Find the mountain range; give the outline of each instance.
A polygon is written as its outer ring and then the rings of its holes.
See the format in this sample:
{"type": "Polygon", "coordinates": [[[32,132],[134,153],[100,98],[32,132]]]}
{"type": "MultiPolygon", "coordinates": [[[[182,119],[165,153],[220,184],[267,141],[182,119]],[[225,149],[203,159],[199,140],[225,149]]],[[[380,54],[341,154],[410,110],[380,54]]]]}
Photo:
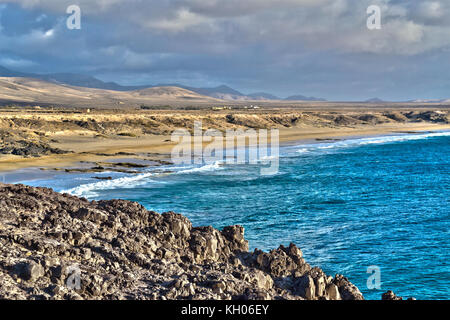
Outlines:
{"type": "Polygon", "coordinates": [[[27,77],[10,77],[0,77],[0,105],[21,105],[44,106],[62,106],[86,108],[120,108],[150,106],[163,106],[167,105],[176,106],[189,106],[193,105],[198,106],[223,105],[224,101],[190,91],[182,88],[169,86],[161,87],[154,87],[136,90],[122,91],[83,87],[64,84],[46,80],[27,77]]]}
{"type": "Polygon", "coordinates": [[[134,86],[125,86],[112,82],[105,82],[92,76],[80,74],[68,73],[37,74],[35,73],[25,73],[11,70],[4,67],[0,66],[0,77],[23,77],[43,80],[53,83],[95,89],[100,89],[118,91],[132,91],[150,88],[161,87],[175,87],[191,91],[201,95],[223,100],[242,101],[265,100],[305,101],[327,101],[323,98],[309,97],[302,95],[294,95],[284,99],[269,93],[259,92],[249,94],[245,94],[226,85],[222,85],[215,87],[210,87],[200,88],[182,85],[177,83],[134,86]]]}

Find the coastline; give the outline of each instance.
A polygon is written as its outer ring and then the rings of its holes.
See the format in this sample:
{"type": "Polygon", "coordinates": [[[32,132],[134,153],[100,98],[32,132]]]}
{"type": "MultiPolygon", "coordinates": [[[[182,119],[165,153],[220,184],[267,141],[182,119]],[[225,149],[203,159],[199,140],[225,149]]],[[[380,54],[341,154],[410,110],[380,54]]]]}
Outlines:
{"type": "MultiPolygon", "coordinates": [[[[60,143],[55,143],[55,147],[70,149],[75,153],[45,155],[37,158],[27,158],[16,156],[4,156],[0,158],[0,173],[10,173],[22,169],[32,168],[61,169],[75,166],[85,162],[97,162],[129,158],[140,160],[152,160],[161,161],[170,160],[170,153],[175,144],[170,141],[170,136],[164,135],[152,135],[135,138],[106,139],[102,141],[89,137],[69,136],[62,139],[60,143]]],[[[434,131],[450,130],[450,124],[413,123],[364,126],[356,128],[315,128],[309,127],[280,129],[280,145],[290,145],[298,143],[318,143],[322,141],[334,141],[348,138],[378,136],[388,134],[395,134],[416,133],[434,131]]]]}
{"type": "Polygon", "coordinates": [[[172,212],[161,214],[147,210],[137,203],[121,200],[92,202],[65,194],[60,194],[45,188],[36,188],[19,185],[7,185],[0,183],[0,203],[7,204],[0,206],[0,299],[14,299],[79,300],[86,299],[133,300],[212,300],[364,300],[363,296],[357,287],[342,275],[328,276],[319,267],[311,267],[303,258],[302,251],[292,243],[288,247],[282,246],[269,252],[258,250],[250,253],[248,243],[244,236],[244,228],[238,225],[225,227],[220,231],[211,227],[194,227],[186,217],[172,212]],[[70,268],[79,269],[79,285],[69,286],[67,275],[70,268]]]}
{"type": "MultiPolygon", "coordinates": [[[[396,126],[393,128],[392,126],[380,128],[381,127],[373,128],[364,128],[364,130],[337,130],[338,132],[333,136],[330,135],[330,130],[320,133],[318,129],[314,132],[303,132],[305,131],[300,129],[294,130],[290,129],[284,131],[281,137],[282,144],[287,146],[300,143],[309,144],[325,142],[331,143],[348,139],[367,137],[374,137],[379,136],[407,134],[418,133],[424,132],[425,133],[430,133],[430,131],[445,131],[449,129],[449,126],[429,125],[418,124],[413,126],[414,130],[413,131],[411,126],[396,126]],[[304,139],[291,139],[294,137],[298,137],[300,136],[304,139]]],[[[124,159],[122,155],[117,155],[118,159],[124,159]]],[[[395,299],[397,298],[394,294],[391,298],[395,299]]],[[[285,249],[279,249],[279,253],[285,249]]],[[[314,290],[321,290],[316,287],[314,290]]],[[[35,169],[29,167],[31,171],[35,169]]],[[[60,173],[64,174],[64,170],[60,173]]],[[[112,160],[112,157],[107,158],[112,160]]],[[[158,155],[164,155],[162,153],[158,155]]]]}

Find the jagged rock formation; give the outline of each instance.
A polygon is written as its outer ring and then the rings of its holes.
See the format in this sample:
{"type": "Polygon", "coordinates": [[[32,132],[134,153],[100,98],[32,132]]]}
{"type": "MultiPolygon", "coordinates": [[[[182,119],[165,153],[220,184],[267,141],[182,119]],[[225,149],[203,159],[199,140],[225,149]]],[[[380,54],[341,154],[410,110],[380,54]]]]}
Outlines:
{"type": "Polygon", "coordinates": [[[342,299],[364,299],[360,291],[343,276],[329,277],[320,268],[311,268],[303,259],[301,250],[293,244],[267,252],[260,251],[248,252],[248,243],[244,237],[244,229],[240,226],[231,226],[219,231],[211,227],[194,227],[186,217],[172,212],[161,214],[148,211],[139,204],[121,200],[91,202],[70,195],[56,193],[50,189],[0,184],[0,298],[5,299],[342,299]]]}
{"type": "Polygon", "coordinates": [[[57,148],[53,148],[47,143],[40,141],[35,142],[31,141],[23,140],[17,141],[6,141],[0,144],[0,154],[10,154],[18,156],[29,157],[38,157],[43,155],[58,154],[62,154],[69,153],[69,151],[65,151],[57,148]]]}
{"type": "MultiPolygon", "coordinates": [[[[403,300],[403,297],[399,296],[398,296],[392,291],[390,290],[382,294],[382,300],[393,301],[399,301],[403,300]]],[[[411,297],[406,300],[410,301],[417,300],[413,297],[411,297]]]]}

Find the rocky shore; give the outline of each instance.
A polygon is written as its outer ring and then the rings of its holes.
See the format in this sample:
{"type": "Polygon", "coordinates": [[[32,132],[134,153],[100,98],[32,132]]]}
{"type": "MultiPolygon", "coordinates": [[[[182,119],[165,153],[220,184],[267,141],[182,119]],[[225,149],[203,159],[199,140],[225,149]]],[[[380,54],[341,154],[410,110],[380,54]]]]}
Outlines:
{"type": "Polygon", "coordinates": [[[244,237],[244,229],[240,226],[225,227],[222,231],[209,227],[194,227],[186,217],[172,212],[161,214],[149,211],[137,203],[120,200],[90,202],[70,195],[56,193],[50,189],[13,185],[0,184],[0,299],[236,299],[301,299],[360,300],[364,297],[355,285],[342,275],[328,276],[319,268],[310,266],[303,258],[301,250],[293,244],[267,252],[260,251],[248,252],[248,243],[244,237]]]}

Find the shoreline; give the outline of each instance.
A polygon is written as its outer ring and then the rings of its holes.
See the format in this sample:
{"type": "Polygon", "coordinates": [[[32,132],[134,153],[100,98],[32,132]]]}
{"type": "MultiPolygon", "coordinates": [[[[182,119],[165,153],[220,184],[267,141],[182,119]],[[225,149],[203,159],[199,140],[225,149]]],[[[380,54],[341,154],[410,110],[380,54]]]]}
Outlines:
{"type": "MultiPolygon", "coordinates": [[[[349,139],[368,137],[372,137],[394,135],[418,134],[422,133],[427,133],[448,130],[448,126],[439,126],[437,130],[437,126],[420,126],[423,131],[418,131],[419,126],[416,126],[415,127],[415,131],[398,130],[386,132],[382,130],[376,130],[376,134],[369,134],[370,132],[374,132],[370,129],[363,131],[365,132],[358,131],[358,134],[354,134],[356,130],[349,130],[345,132],[341,132],[340,135],[334,136],[328,136],[328,132],[324,133],[325,137],[314,135],[314,138],[309,139],[297,140],[284,139],[283,146],[291,144],[304,143],[319,144],[323,142],[330,143],[336,142],[349,139]],[[319,141],[313,139],[320,139],[319,141]],[[333,141],[332,139],[338,139],[333,141]]],[[[389,292],[383,295],[383,299],[397,299],[397,297],[393,294],[389,292]]],[[[314,299],[321,298],[325,297],[330,298],[330,293],[328,293],[324,296],[314,297],[314,299]]],[[[315,292],[319,292],[323,290],[318,287],[314,288],[315,292]]],[[[312,133],[306,133],[302,132],[303,136],[307,135],[308,136],[313,135],[312,133]]],[[[338,284],[340,280],[335,278],[335,282],[331,282],[328,284],[334,283],[338,284]]],[[[303,293],[299,296],[302,298],[307,298],[305,293],[304,295],[303,293]]],[[[291,137],[295,136],[294,132],[289,132],[291,137]]],[[[340,293],[341,288],[339,285],[338,290],[340,293]]],[[[287,296],[285,297],[291,298],[291,296],[287,296]]],[[[274,275],[269,274],[270,277],[274,275]]],[[[34,168],[28,168],[32,170],[34,168]]],[[[62,174],[66,174],[63,171],[62,174]]],[[[280,252],[284,250],[282,248],[280,252]]]]}
{"type": "MultiPolygon", "coordinates": [[[[60,175],[91,173],[94,175],[103,172],[110,171],[118,173],[133,174],[138,174],[143,172],[128,170],[124,166],[116,171],[107,169],[100,171],[78,171],[84,168],[89,170],[89,164],[124,163],[130,165],[137,165],[136,169],[138,169],[140,164],[153,162],[157,165],[149,165],[145,168],[153,167],[155,170],[162,165],[154,161],[169,162],[165,164],[170,164],[170,159],[169,146],[160,144],[150,145],[160,152],[149,153],[154,158],[150,159],[141,154],[135,153],[133,155],[127,154],[124,150],[133,150],[128,147],[125,149],[103,149],[98,151],[108,151],[112,153],[117,153],[124,152],[124,154],[120,154],[108,156],[84,153],[80,154],[57,155],[45,156],[40,158],[22,159],[18,162],[11,163],[12,168],[5,170],[5,166],[10,163],[8,161],[0,162],[0,182],[15,183],[20,183],[23,181],[32,181],[53,177],[60,175]],[[14,177],[5,181],[7,176],[14,177]],[[21,176],[26,176],[26,178],[21,178],[21,176]]],[[[311,144],[330,143],[354,139],[370,137],[394,136],[404,134],[415,134],[445,131],[450,130],[450,125],[428,125],[418,124],[413,126],[407,125],[393,130],[393,128],[370,128],[356,130],[352,129],[321,132],[304,132],[300,129],[292,129],[280,130],[280,147],[288,147],[300,144],[311,144]]],[[[147,146],[139,146],[138,150],[143,149],[147,150],[147,146]]],[[[165,137],[152,137],[161,140],[165,137]]]]}
{"type": "MultiPolygon", "coordinates": [[[[290,134],[287,130],[283,136],[280,130],[280,142],[284,145],[291,145],[297,142],[308,143],[308,142],[313,143],[328,142],[344,140],[367,137],[374,137],[387,135],[414,134],[444,131],[450,130],[450,124],[443,125],[421,124],[406,124],[403,126],[399,126],[398,124],[394,126],[375,126],[368,128],[353,129],[341,128],[331,132],[299,133],[295,132],[290,134]]],[[[293,131],[297,131],[294,128],[293,131]]]]}
{"type": "Polygon", "coordinates": [[[302,251],[293,243],[286,247],[282,245],[268,253],[257,249],[250,253],[243,226],[235,225],[218,230],[211,227],[194,227],[187,217],[171,212],[161,214],[147,210],[137,203],[121,200],[90,202],[85,199],[54,192],[48,189],[0,183],[0,201],[9,205],[0,207],[0,299],[23,299],[34,298],[58,300],[104,299],[111,300],[261,300],[365,300],[360,290],[345,277],[339,274],[334,277],[327,275],[320,268],[310,266],[303,257],[302,251]],[[66,286],[67,269],[74,266],[79,270],[80,284],[78,288],[66,286]],[[22,219],[24,209],[28,212],[29,219],[22,219]],[[36,200],[41,204],[30,207],[36,200]]]}
{"type": "MultiPolygon", "coordinates": [[[[59,147],[73,146],[75,153],[49,155],[33,158],[27,158],[15,156],[3,156],[0,160],[0,173],[11,173],[22,169],[43,168],[50,170],[54,168],[63,169],[73,167],[82,163],[97,162],[130,158],[137,160],[161,161],[170,160],[170,153],[175,144],[170,141],[170,136],[160,135],[155,135],[137,138],[109,139],[103,142],[93,142],[90,138],[69,137],[67,142],[55,145],[59,147]]],[[[409,123],[402,125],[380,125],[355,128],[340,128],[336,129],[324,128],[292,128],[280,130],[280,146],[287,146],[299,143],[317,143],[343,140],[353,138],[369,137],[390,134],[410,134],[424,132],[450,130],[450,124],[443,125],[426,123],[409,123]]]]}

